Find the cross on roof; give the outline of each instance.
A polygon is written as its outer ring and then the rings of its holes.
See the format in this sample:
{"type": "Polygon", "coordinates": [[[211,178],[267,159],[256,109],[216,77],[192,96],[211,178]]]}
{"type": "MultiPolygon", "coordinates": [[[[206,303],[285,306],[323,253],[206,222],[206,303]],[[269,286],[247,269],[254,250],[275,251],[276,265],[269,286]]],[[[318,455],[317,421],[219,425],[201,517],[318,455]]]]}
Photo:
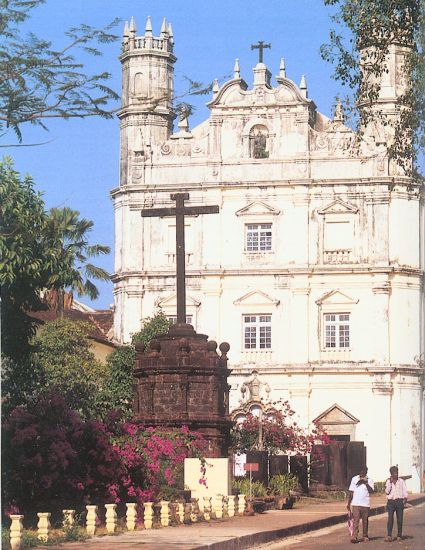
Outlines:
{"type": "Polygon", "coordinates": [[[259,63],[263,63],[263,50],[266,48],[270,48],[271,50],[271,43],[266,44],[264,41],[258,41],[258,43],[256,44],[251,45],[251,50],[258,49],[259,51],[259,63]]]}
{"type": "Polygon", "coordinates": [[[171,216],[176,218],[176,276],[177,298],[177,323],[186,323],[186,297],[185,274],[185,246],[184,223],[184,215],[196,216],[202,214],[210,214],[219,212],[219,206],[215,205],[211,206],[185,206],[184,202],[189,199],[189,193],[178,193],[170,195],[171,200],[176,201],[176,207],[144,209],[141,210],[141,217],[164,217],[171,216]]]}

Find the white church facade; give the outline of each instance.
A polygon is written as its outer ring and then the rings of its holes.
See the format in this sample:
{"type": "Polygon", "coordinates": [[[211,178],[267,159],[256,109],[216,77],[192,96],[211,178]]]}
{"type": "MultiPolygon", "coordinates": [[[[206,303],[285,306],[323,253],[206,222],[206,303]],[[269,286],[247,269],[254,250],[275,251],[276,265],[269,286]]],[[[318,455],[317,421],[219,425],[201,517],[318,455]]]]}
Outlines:
{"type": "MultiPolygon", "coordinates": [[[[236,61],[233,79],[220,86],[214,83],[208,119],[191,130],[184,114],[175,133],[172,105],[174,58],[172,27],[164,22],[159,35],[154,37],[149,18],[143,35],[139,37],[133,20],[125,29],[122,54],[123,78],[121,133],[120,186],[112,191],[115,214],[115,339],[127,343],[144,319],[160,308],[170,317],[176,316],[175,269],[175,218],[141,218],[141,208],[174,206],[170,194],[183,191],[190,194],[189,205],[219,205],[219,214],[185,218],[187,321],[211,339],[230,342],[230,409],[241,413],[249,407],[255,378],[255,391],[264,403],[288,399],[306,427],[319,420],[332,437],[366,442],[369,472],[377,480],[386,479],[389,466],[397,463],[411,490],[419,491],[424,463],[424,234],[424,198],[417,184],[403,175],[386,157],[386,129],[368,128],[361,141],[346,125],[339,105],[332,120],[321,114],[309,97],[304,76],[299,86],[287,77],[283,60],[274,81],[265,63],[255,65],[252,86],[243,79],[236,61]]],[[[405,83],[399,76],[404,47],[393,44],[381,90],[380,107],[392,112],[405,83]]]]}

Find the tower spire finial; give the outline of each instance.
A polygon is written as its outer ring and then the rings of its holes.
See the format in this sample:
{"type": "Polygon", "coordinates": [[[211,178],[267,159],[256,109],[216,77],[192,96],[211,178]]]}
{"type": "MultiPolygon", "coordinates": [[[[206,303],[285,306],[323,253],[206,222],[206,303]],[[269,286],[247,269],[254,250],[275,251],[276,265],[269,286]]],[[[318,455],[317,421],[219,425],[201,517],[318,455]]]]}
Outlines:
{"type": "Polygon", "coordinates": [[[162,36],[163,35],[168,34],[168,29],[166,21],[166,18],[164,17],[162,22],[161,31],[160,31],[162,36]]]}
{"type": "Polygon", "coordinates": [[[133,16],[132,16],[130,20],[129,31],[130,33],[135,34],[136,34],[137,30],[135,20],[133,16]]]}
{"type": "Polygon", "coordinates": [[[283,78],[286,78],[286,70],[285,59],[282,57],[281,56],[279,71],[279,76],[283,78]]]}
{"type": "Polygon", "coordinates": [[[239,59],[237,58],[235,59],[234,70],[233,68],[234,74],[234,79],[239,79],[240,77],[240,70],[239,59]]]}
{"type": "Polygon", "coordinates": [[[168,32],[170,39],[170,40],[173,44],[174,41],[173,38],[174,38],[171,22],[169,22],[168,25],[168,32]]]}
{"type": "Polygon", "coordinates": [[[152,36],[152,28],[151,19],[149,15],[147,18],[145,29],[145,36],[152,36]]]}
{"type": "Polygon", "coordinates": [[[305,75],[302,75],[299,87],[304,97],[306,98],[308,97],[307,84],[305,75]]]}
{"type": "Polygon", "coordinates": [[[214,97],[216,96],[219,91],[219,84],[218,79],[214,79],[212,88],[213,96],[214,97]]]}

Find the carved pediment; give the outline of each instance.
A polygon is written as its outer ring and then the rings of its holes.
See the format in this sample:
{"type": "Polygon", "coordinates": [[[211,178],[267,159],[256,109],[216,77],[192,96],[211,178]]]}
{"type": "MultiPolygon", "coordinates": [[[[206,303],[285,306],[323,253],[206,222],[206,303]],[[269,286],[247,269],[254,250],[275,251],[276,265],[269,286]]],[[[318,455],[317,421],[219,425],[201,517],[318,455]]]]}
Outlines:
{"type": "Polygon", "coordinates": [[[345,202],[340,199],[336,199],[331,203],[324,207],[318,210],[318,214],[326,215],[327,214],[345,214],[349,213],[354,214],[358,212],[359,210],[357,206],[350,204],[345,202]]]}
{"type": "Polygon", "coordinates": [[[321,305],[346,305],[357,304],[359,300],[354,299],[339,290],[334,290],[327,293],[317,300],[316,299],[316,304],[321,305]]]}
{"type": "Polygon", "coordinates": [[[314,103],[309,99],[305,98],[302,94],[298,86],[291,80],[287,78],[278,77],[277,80],[279,87],[275,90],[276,100],[279,103],[300,103],[307,104],[314,103]]]}
{"type": "Polygon", "coordinates": [[[264,306],[279,305],[280,301],[271,297],[267,294],[259,290],[254,290],[239,298],[232,303],[235,305],[264,306]]]}
{"type": "Polygon", "coordinates": [[[334,404],[316,418],[314,419],[313,423],[318,423],[323,425],[342,424],[355,424],[359,422],[359,420],[347,411],[337,404],[334,404]]]}
{"type": "MultiPolygon", "coordinates": [[[[162,299],[158,299],[155,303],[155,306],[162,309],[168,309],[172,308],[176,309],[177,305],[177,294],[173,294],[169,296],[162,299]]],[[[187,306],[199,307],[201,304],[201,302],[188,295],[186,297],[186,302],[187,306]]]]}
{"type": "Polygon", "coordinates": [[[250,203],[241,209],[236,212],[236,216],[250,216],[255,215],[253,216],[268,215],[276,215],[280,214],[280,210],[273,207],[264,202],[260,201],[255,201],[250,203]]]}
{"type": "Polygon", "coordinates": [[[239,78],[240,79],[233,79],[225,83],[221,88],[216,96],[209,102],[207,104],[208,107],[212,107],[221,104],[229,104],[243,102],[245,101],[245,96],[243,92],[247,91],[248,85],[244,80],[239,78]]]}

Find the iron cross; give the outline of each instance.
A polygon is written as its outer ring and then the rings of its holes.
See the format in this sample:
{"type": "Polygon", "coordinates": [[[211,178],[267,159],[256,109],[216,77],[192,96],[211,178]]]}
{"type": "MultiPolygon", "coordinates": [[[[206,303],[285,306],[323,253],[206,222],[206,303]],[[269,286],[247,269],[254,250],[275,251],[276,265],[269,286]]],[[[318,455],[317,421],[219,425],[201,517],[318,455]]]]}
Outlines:
{"type": "Polygon", "coordinates": [[[259,63],[262,63],[263,61],[263,50],[266,48],[271,48],[271,43],[266,44],[264,41],[258,41],[258,43],[256,44],[251,45],[251,50],[258,49],[259,51],[259,63]]]}
{"type": "Polygon", "coordinates": [[[185,246],[184,219],[185,215],[196,216],[202,214],[210,214],[219,212],[219,206],[185,206],[184,202],[189,200],[189,193],[177,193],[170,195],[171,200],[176,201],[176,207],[162,208],[144,209],[140,212],[142,217],[176,217],[176,270],[177,304],[177,323],[186,323],[186,297],[185,274],[185,246]]]}

